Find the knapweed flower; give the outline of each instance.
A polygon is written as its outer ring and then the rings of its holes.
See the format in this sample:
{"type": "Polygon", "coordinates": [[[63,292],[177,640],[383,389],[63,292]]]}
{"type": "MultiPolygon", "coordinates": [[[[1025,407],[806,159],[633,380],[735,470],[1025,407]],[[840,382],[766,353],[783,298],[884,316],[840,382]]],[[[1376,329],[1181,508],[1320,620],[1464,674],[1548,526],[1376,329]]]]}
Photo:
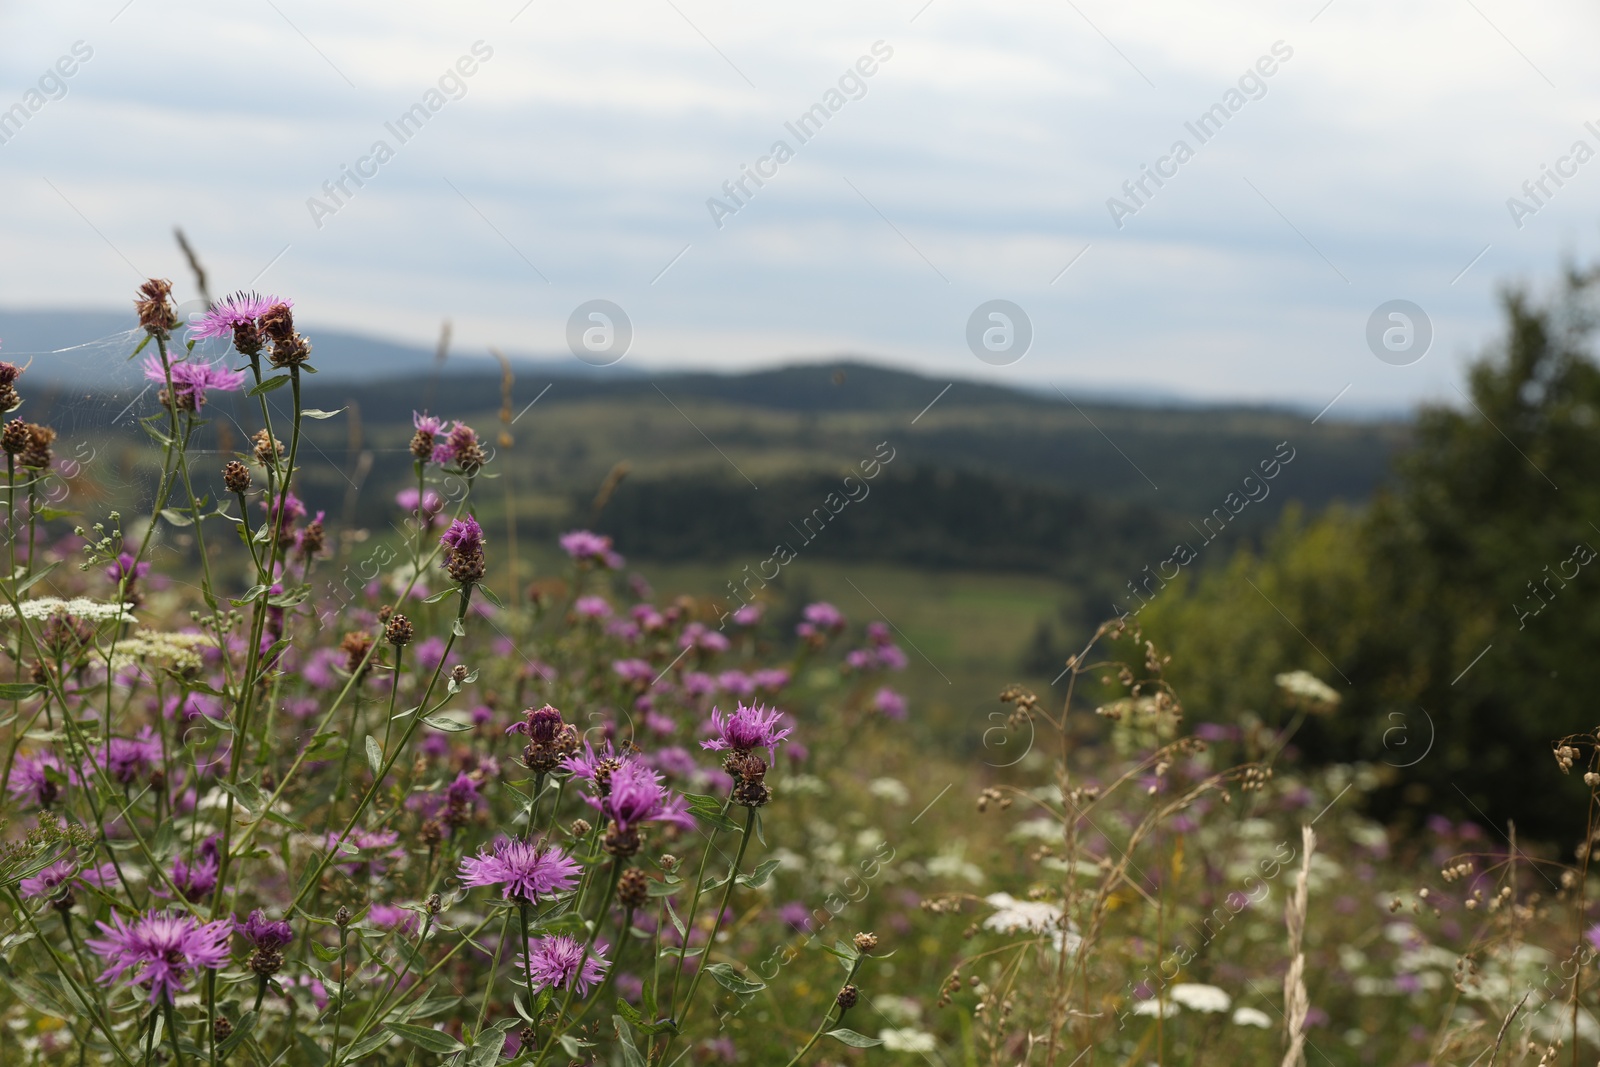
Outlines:
{"type": "Polygon", "coordinates": [[[453,465],[469,477],[481,469],[487,457],[482,448],[474,429],[465,423],[457,422],[449,431],[444,441],[435,445],[431,458],[433,462],[442,465],[453,465]]]}
{"type": "Polygon", "coordinates": [[[292,926],[287,922],[269,920],[261,910],[257,909],[250,914],[244,922],[236,924],[236,931],[250,941],[255,948],[270,948],[281,949],[290,943],[293,938],[292,926]]]}
{"type": "Polygon", "coordinates": [[[117,783],[126,786],[148,775],[162,757],[161,746],[150,727],[145,726],[134,739],[112,738],[109,743],[109,755],[106,747],[98,744],[91,746],[92,760],[117,783]]]}
{"type": "Polygon", "coordinates": [[[907,706],[905,698],[899,692],[887,687],[882,687],[875,693],[873,701],[873,708],[888,719],[903,720],[907,713],[907,706]]]}
{"type": "Polygon", "coordinates": [[[425,527],[430,527],[444,507],[444,500],[433,490],[420,491],[416,488],[409,488],[399,492],[395,498],[397,505],[410,515],[416,516],[425,527]]]}
{"type": "Polygon", "coordinates": [[[461,860],[459,871],[463,884],[470,887],[501,885],[504,898],[532,902],[543,895],[570,890],[576,886],[580,866],[558,847],[515,840],[500,840],[493,848],[480,850],[479,855],[461,860]]]}
{"type": "Polygon", "coordinates": [[[749,706],[741,703],[732,714],[726,715],[714,707],[708,725],[717,736],[701,743],[703,749],[715,751],[729,750],[744,753],[760,747],[772,750],[793,732],[790,728],[781,728],[782,712],[764,705],[749,706]]]}
{"type": "Polygon", "coordinates": [[[844,629],[846,625],[845,617],[837,608],[827,602],[816,602],[806,606],[803,610],[803,621],[796,626],[796,634],[813,642],[824,640],[827,635],[844,629]]]}
{"type": "Polygon", "coordinates": [[[610,773],[606,794],[583,799],[611,821],[602,844],[612,855],[623,857],[634,855],[640,846],[639,827],[648,822],[668,822],[686,829],[694,830],[695,822],[687,811],[684,799],[666,789],[659,774],[637,760],[627,759],[610,773]]]}
{"type": "Polygon", "coordinates": [[[602,597],[591,595],[578,598],[574,604],[574,612],[578,617],[588,619],[602,619],[610,617],[612,613],[611,605],[602,597]]]}
{"type": "Polygon", "coordinates": [[[581,565],[596,565],[615,570],[625,565],[625,559],[612,549],[612,538],[585,530],[575,530],[562,535],[559,540],[562,547],[573,561],[581,565]]]}
{"type": "Polygon", "coordinates": [[[192,903],[200,901],[211,895],[216,886],[219,867],[214,836],[205,843],[210,846],[209,855],[204,844],[192,862],[181,856],[174,859],[170,878],[173,885],[184,899],[192,903]]]}
{"type": "Polygon", "coordinates": [[[0,413],[8,413],[21,405],[22,399],[14,385],[25,369],[8,362],[0,362],[0,413]]]}
{"type": "Polygon", "coordinates": [[[121,582],[125,577],[128,581],[130,589],[135,582],[149,572],[151,565],[149,561],[136,561],[132,553],[123,551],[116,558],[105,570],[106,577],[114,582],[121,582]]]}
{"type": "Polygon", "coordinates": [[[282,949],[292,941],[293,935],[292,928],[288,922],[268,920],[260,909],[252,912],[244,923],[235,923],[236,931],[247,939],[254,949],[249,960],[249,965],[252,971],[263,978],[271,977],[280,970],[284,961],[282,949]]]}
{"type": "Polygon", "coordinates": [[[377,903],[372,905],[367,914],[367,921],[376,928],[386,930],[398,930],[407,934],[414,933],[418,923],[418,913],[410,909],[388,904],[377,903]]]}
{"type": "Polygon", "coordinates": [[[51,776],[58,776],[64,781],[74,783],[78,780],[76,775],[64,768],[57,756],[49,752],[42,752],[36,755],[21,755],[16,758],[8,786],[13,798],[20,800],[28,798],[42,808],[48,808],[59,798],[60,786],[51,776]]]}
{"type": "Polygon", "coordinates": [[[585,741],[583,755],[573,755],[563,760],[560,766],[575,777],[591,783],[594,787],[597,795],[603,796],[608,793],[611,774],[622,765],[623,760],[616,752],[611,742],[607,741],[602,749],[597,752],[589,742],[585,741]]]}
{"type": "Polygon", "coordinates": [[[413,411],[414,434],[409,446],[412,455],[418,462],[425,463],[432,461],[436,446],[437,439],[448,434],[448,425],[446,421],[425,412],[420,413],[413,411]]]}
{"type": "Polygon", "coordinates": [[[112,965],[100,976],[102,981],[114,981],[126,977],[149,990],[149,1003],[170,1002],[186,990],[185,977],[198,971],[220,969],[228,960],[232,921],[224,919],[203,923],[188,915],[165,912],[151,912],[136,918],[131,924],[114,912],[109,923],[97,923],[105,937],[86,939],[86,945],[112,965]]]}
{"type": "Polygon", "coordinates": [[[523,753],[523,762],[530,769],[541,774],[550,772],[560,766],[578,750],[578,734],[574,726],[565,722],[559,710],[547,704],[537,709],[530,708],[525,711],[525,720],[507,728],[506,733],[520,732],[530,739],[523,753]]]}
{"type": "Polygon", "coordinates": [[[270,361],[275,368],[296,368],[305,364],[309,359],[311,345],[296,331],[290,302],[280,301],[271,305],[260,317],[257,324],[263,336],[272,342],[270,361]]]}
{"type": "Polygon", "coordinates": [[[484,552],[484,539],[482,529],[472,516],[455,520],[439,540],[446,550],[442,566],[453,579],[463,585],[480,581],[486,572],[486,562],[484,552]]]}
{"type": "Polygon", "coordinates": [[[602,941],[586,952],[586,944],[569,935],[554,935],[534,939],[528,956],[518,958],[518,968],[531,976],[531,992],[538,992],[548,988],[575,989],[580,996],[586,996],[591,986],[600,982],[610,965],[604,955],[610,947],[602,941]]]}
{"type": "Polygon", "coordinates": [[[238,391],[245,379],[245,372],[228,370],[220,363],[213,364],[194,360],[177,360],[164,365],[160,354],[151,354],[145,361],[145,379],[165,386],[170,373],[173,395],[168,396],[166,388],[161,389],[162,404],[174,404],[179,410],[196,412],[202,409],[207,398],[207,391],[213,389],[226,392],[238,391]]]}
{"type": "Polygon", "coordinates": [[[625,682],[632,684],[646,684],[653,680],[657,672],[655,668],[645,660],[634,658],[613,661],[612,670],[625,682]]]}
{"type": "Polygon", "coordinates": [[[250,292],[238,291],[218,301],[205,313],[192,319],[189,324],[190,336],[197,340],[231,336],[239,353],[249,356],[259,353],[261,346],[258,321],[276,303],[292,307],[292,301],[250,292]]]}
{"type": "Polygon", "coordinates": [[[79,868],[75,859],[70,856],[57,861],[30,877],[22,879],[19,884],[20,894],[25,898],[48,897],[62,899],[70,906],[70,883],[77,877],[79,868]]]}

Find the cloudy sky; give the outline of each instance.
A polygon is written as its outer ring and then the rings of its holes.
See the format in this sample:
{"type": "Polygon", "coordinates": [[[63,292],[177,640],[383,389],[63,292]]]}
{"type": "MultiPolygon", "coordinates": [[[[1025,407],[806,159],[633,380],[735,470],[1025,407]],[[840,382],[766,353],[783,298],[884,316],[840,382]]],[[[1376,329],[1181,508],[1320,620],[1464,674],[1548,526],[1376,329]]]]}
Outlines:
{"type": "Polygon", "coordinates": [[[22,105],[0,129],[0,305],[116,307],[145,273],[189,282],[170,230],[185,227],[221,290],[252,285],[296,298],[306,320],[427,344],[449,316],[461,346],[565,352],[568,320],[585,300],[613,300],[633,324],[629,366],[747,367],[854,353],[938,375],[1313,405],[1390,406],[1453,396],[1462,363],[1494,336],[1496,288],[1513,281],[1546,287],[1563,259],[1600,254],[1600,76],[1591,59],[1600,13],[1578,2],[1309,0],[1263,2],[871,0],[752,6],[713,0],[486,0],[313,3],[308,0],[59,0],[0,6],[0,110],[22,105]],[[1020,306],[1034,335],[1024,358],[981,363],[966,341],[973,310],[995,298],[1020,306]],[[1399,352],[1383,362],[1368,348],[1368,320],[1390,300],[1411,300],[1427,320],[1382,320],[1399,352]],[[803,141],[787,127],[816,104],[828,118],[803,141]],[[428,119],[402,141],[388,126],[417,104],[428,119]],[[369,175],[334,198],[323,190],[348,167],[369,175]],[[1426,356],[1402,347],[1432,327],[1426,356]],[[1216,104],[1212,127],[1190,130],[1216,104]]]}

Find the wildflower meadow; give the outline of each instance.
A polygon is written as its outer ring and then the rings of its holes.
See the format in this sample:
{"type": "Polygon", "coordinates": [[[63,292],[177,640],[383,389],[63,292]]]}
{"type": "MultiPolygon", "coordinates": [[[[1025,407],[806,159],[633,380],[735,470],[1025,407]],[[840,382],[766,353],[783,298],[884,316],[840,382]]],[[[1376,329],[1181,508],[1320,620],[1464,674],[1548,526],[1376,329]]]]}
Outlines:
{"type": "Polygon", "coordinates": [[[527,584],[517,576],[515,525],[501,526],[495,441],[447,410],[414,412],[409,485],[392,500],[387,533],[357,543],[296,493],[320,459],[307,428],[351,415],[304,403],[317,355],[288,298],[239,292],[182,321],[166,281],[142,284],[128,353],[150,383],[136,513],[87,491],[95,475],[66,460],[69,436],[30,420],[28,368],[0,362],[6,517],[0,612],[0,1064],[175,1066],[845,1064],[1579,1064],[1600,1054],[1599,933],[1587,880],[1600,749],[1593,734],[1552,739],[1555,759],[1519,771],[1520,790],[1583,782],[1589,831],[1574,855],[1442,814],[1408,827],[1373,815],[1401,762],[1388,734],[1372,759],[1310,761],[1298,746],[1345,715],[1345,694],[1318,659],[1251,679],[1266,696],[1238,716],[1187,707],[1172,657],[1125,612],[1095,629],[1048,687],[1025,687],[997,662],[990,703],[966,753],[910,744],[903,672],[919,653],[890,619],[808,599],[786,617],[761,589],[735,602],[655,592],[610,536],[573,527],[549,547],[560,563],[527,584]],[[256,423],[225,435],[213,409],[224,394],[242,400],[256,423]],[[353,584],[335,554],[364,552],[372,563],[353,584]]]}

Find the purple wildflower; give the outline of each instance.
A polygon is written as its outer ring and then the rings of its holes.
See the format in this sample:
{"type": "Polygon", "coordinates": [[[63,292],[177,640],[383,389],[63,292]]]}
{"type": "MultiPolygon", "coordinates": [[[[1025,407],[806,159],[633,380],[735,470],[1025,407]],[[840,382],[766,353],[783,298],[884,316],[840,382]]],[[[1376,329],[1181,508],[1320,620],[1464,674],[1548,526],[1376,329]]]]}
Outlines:
{"type": "Polygon", "coordinates": [[[575,562],[581,565],[587,563],[600,565],[614,570],[619,569],[625,564],[625,560],[612,549],[612,538],[585,530],[576,530],[563,535],[559,539],[561,546],[575,562]]]}
{"type": "Polygon", "coordinates": [[[874,709],[887,718],[897,720],[903,720],[908,712],[905,697],[889,687],[881,687],[874,696],[873,703],[874,709]]]}
{"type": "Polygon", "coordinates": [[[668,822],[690,830],[695,829],[695,822],[686,809],[686,803],[682,797],[672,793],[663,786],[661,776],[643,763],[633,759],[626,759],[611,772],[604,796],[585,797],[585,801],[610,820],[619,834],[628,834],[642,824],[650,822],[668,822]]]}
{"type": "Polygon", "coordinates": [[[738,670],[729,670],[721,673],[717,679],[718,686],[723,691],[736,697],[747,697],[753,694],[755,690],[755,682],[750,675],[738,670]]]}
{"type": "Polygon", "coordinates": [[[76,782],[76,775],[64,769],[58,758],[53,753],[43,752],[37,755],[22,755],[16,758],[9,784],[9,790],[15,799],[29,797],[41,807],[48,807],[59,797],[60,787],[52,778],[52,774],[71,782],[76,782]]]}
{"type": "Polygon", "coordinates": [[[481,850],[477,856],[463,858],[459,871],[463,884],[470,886],[502,885],[505,898],[532,901],[542,895],[570,890],[576,886],[579,865],[558,847],[515,840],[501,840],[490,850],[481,850]]]}
{"type": "Polygon", "coordinates": [[[440,539],[440,543],[446,550],[442,565],[454,580],[463,585],[482,580],[486,570],[483,532],[475,518],[468,516],[461,519],[455,519],[440,539]]]}
{"type": "Polygon", "coordinates": [[[219,300],[206,313],[191,321],[189,325],[191,336],[198,340],[233,335],[236,327],[243,325],[252,325],[270,308],[278,304],[292,307],[292,300],[241,291],[219,300]]]}
{"type": "Polygon", "coordinates": [[[413,424],[415,430],[424,432],[437,436],[443,436],[449,434],[448,421],[428,414],[426,412],[420,413],[413,411],[413,424]]]}
{"type": "Polygon", "coordinates": [[[655,668],[645,660],[635,658],[617,660],[612,665],[613,670],[623,681],[631,683],[647,683],[655,677],[656,673],[655,668]]]}
{"type": "Polygon", "coordinates": [[[239,390],[245,379],[244,372],[228,370],[219,363],[214,364],[190,360],[174,361],[164,366],[159,354],[152,354],[145,360],[145,378],[165,385],[169,373],[178,407],[185,410],[197,411],[203,408],[209,389],[231,392],[239,390]]]}
{"type": "Polygon", "coordinates": [[[219,866],[213,847],[213,855],[207,856],[202,853],[192,863],[181,856],[174,859],[171,875],[171,881],[182,897],[192,903],[209,897],[216,885],[219,866]]]}
{"type": "Polygon", "coordinates": [[[830,632],[837,632],[845,628],[846,622],[844,615],[834,605],[824,602],[817,602],[806,606],[803,611],[803,621],[797,625],[796,631],[799,636],[810,639],[820,639],[830,632]]]}
{"type": "Polygon", "coordinates": [[[134,739],[112,738],[109,743],[109,759],[105,747],[97,745],[92,748],[94,763],[119,784],[126,786],[147,775],[162,758],[161,746],[150,727],[145,726],[134,739]]]}
{"type": "Polygon", "coordinates": [[[31,877],[22,879],[19,884],[21,895],[26,898],[43,897],[54,897],[60,890],[74,879],[78,872],[78,864],[70,856],[57,861],[31,877]]]}
{"type": "Polygon", "coordinates": [[[287,922],[269,920],[261,910],[257,909],[250,914],[245,922],[235,924],[236,932],[242,935],[257,949],[280,950],[291,942],[293,938],[292,926],[287,922]]]}
{"type": "Polygon", "coordinates": [[[788,685],[792,677],[788,670],[781,668],[760,669],[752,673],[751,678],[757,690],[775,693],[788,685]]]}
{"type": "Polygon", "coordinates": [[[97,924],[106,937],[86,939],[86,945],[112,964],[101,976],[102,981],[116,980],[126,976],[148,989],[150,1003],[170,1002],[186,990],[185,976],[204,969],[214,970],[223,966],[229,958],[228,944],[232,923],[227,919],[203,923],[188,915],[165,912],[151,912],[137,918],[130,924],[117,913],[112,914],[110,923],[101,922],[97,924]]]}
{"type": "Polygon", "coordinates": [[[124,551],[118,554],[116,560],[107,567],[105,571],[106,576],[113,582],[119,582],[126,576],[129,580],[129,586],[149,572],[151,565],[148,561],[135,562],[135,558],[132,553],[124,551]]]}
{"type": "Polygon", "coordinates": [[[718,653],[727,651],[730,646],[729,640],[719,632],[710,629],[702,623],[695,622],[688,625],[681,636],[679,644],[681,648],[697,648],[708,653],[718,653]]]}
{"type": "Polygon", "coordinates": [[[519,957],[518,964],[532,979],[531,991],[535,992],[550,988],[576,989],[580,996],[586,996],[591,986],[599,982],[611,964],[603,957],[609,946],[603,942],[597,943],[592,951],[588,951],[584,943],[569,935],[554,935],[534,939],[527,957],[519,957]]]}
{"type": "Polygon", "coordinates": [[[752,626],[759,622],[763,613],[763,608],[757,604],[744,604],[731,615],[735,624],[742,626],[752,626]]]}
{"type": "Polygon", "coordinates": [[[602,619],[610,617],[612,613],[611,605],[602,597],[591,595],[578,598],[574,604],[574,611],[580,618],[595,619],[602,619]]]}
{"type": "Polygon", "coordinates": [[[730,750],[745,752],[758,748],[773,749],[793,732],[789,728],[781,728],[782,712],[763,705],[750,706],[740,703],[733,714],[725,715],[716,708],[712,710],[709,726],[718,736],[702,743],[702,748],[715,751],[730,750]]]}
{"type": "Polygon", "coordinates": [[[465,423],[457,422],[449,431],[444,441],[435,444],[431,457],[432,462],[442,465],[453,463],[465,473],[472,474],[482,467],[486,457],[474,429],[465,423]]]}
{"type": "Polygon", "coordinates": [[[397,906],[379,903],[372,905],[367,914],[367,921],[376,928],[387,930],[398,930],[409,935],[415,931],[419,918],[415,911],[397,906]]]}

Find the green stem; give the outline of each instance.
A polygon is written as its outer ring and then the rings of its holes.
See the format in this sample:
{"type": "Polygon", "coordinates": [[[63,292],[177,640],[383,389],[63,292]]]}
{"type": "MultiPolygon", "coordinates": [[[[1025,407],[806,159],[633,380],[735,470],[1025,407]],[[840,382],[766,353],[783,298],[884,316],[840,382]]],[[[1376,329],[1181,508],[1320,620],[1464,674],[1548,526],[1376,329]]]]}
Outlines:
{"type": "MultiPolygon", "coordinates": [[[[679,1031],[683,1029],[691,1011],[695,993],[706,969],[706,965],[738,879],[739,870],[753,831],[757,810],[753,807],[747,809],[747,818],[736,857],[728,875],[721,901],[715,914],[712,928],[706,943],[705,950],[693,977],[682,1007],[682,1016],[677,1020],[679,1031]]],[[[686,943],[683,949],[689,949],[686,943]]]]}
{"type": "MultiPolygon", "coordinates": [[[[829,1029],[833,1016],[834,1008],[839,1006],[836,999],[835,1004],[830,1004],[821,1023],[806,1044],[795,1055],[785,1067],[796,1067],[810,1051],[824,1033],[829,1029]]],[[[853,962],[844,984],[848,986],[856,977],[864,957],[858,955],[853,962]]],[[[844,1011],[841,1007],[839,1021],[842,1021],[844,1011]]]]}

